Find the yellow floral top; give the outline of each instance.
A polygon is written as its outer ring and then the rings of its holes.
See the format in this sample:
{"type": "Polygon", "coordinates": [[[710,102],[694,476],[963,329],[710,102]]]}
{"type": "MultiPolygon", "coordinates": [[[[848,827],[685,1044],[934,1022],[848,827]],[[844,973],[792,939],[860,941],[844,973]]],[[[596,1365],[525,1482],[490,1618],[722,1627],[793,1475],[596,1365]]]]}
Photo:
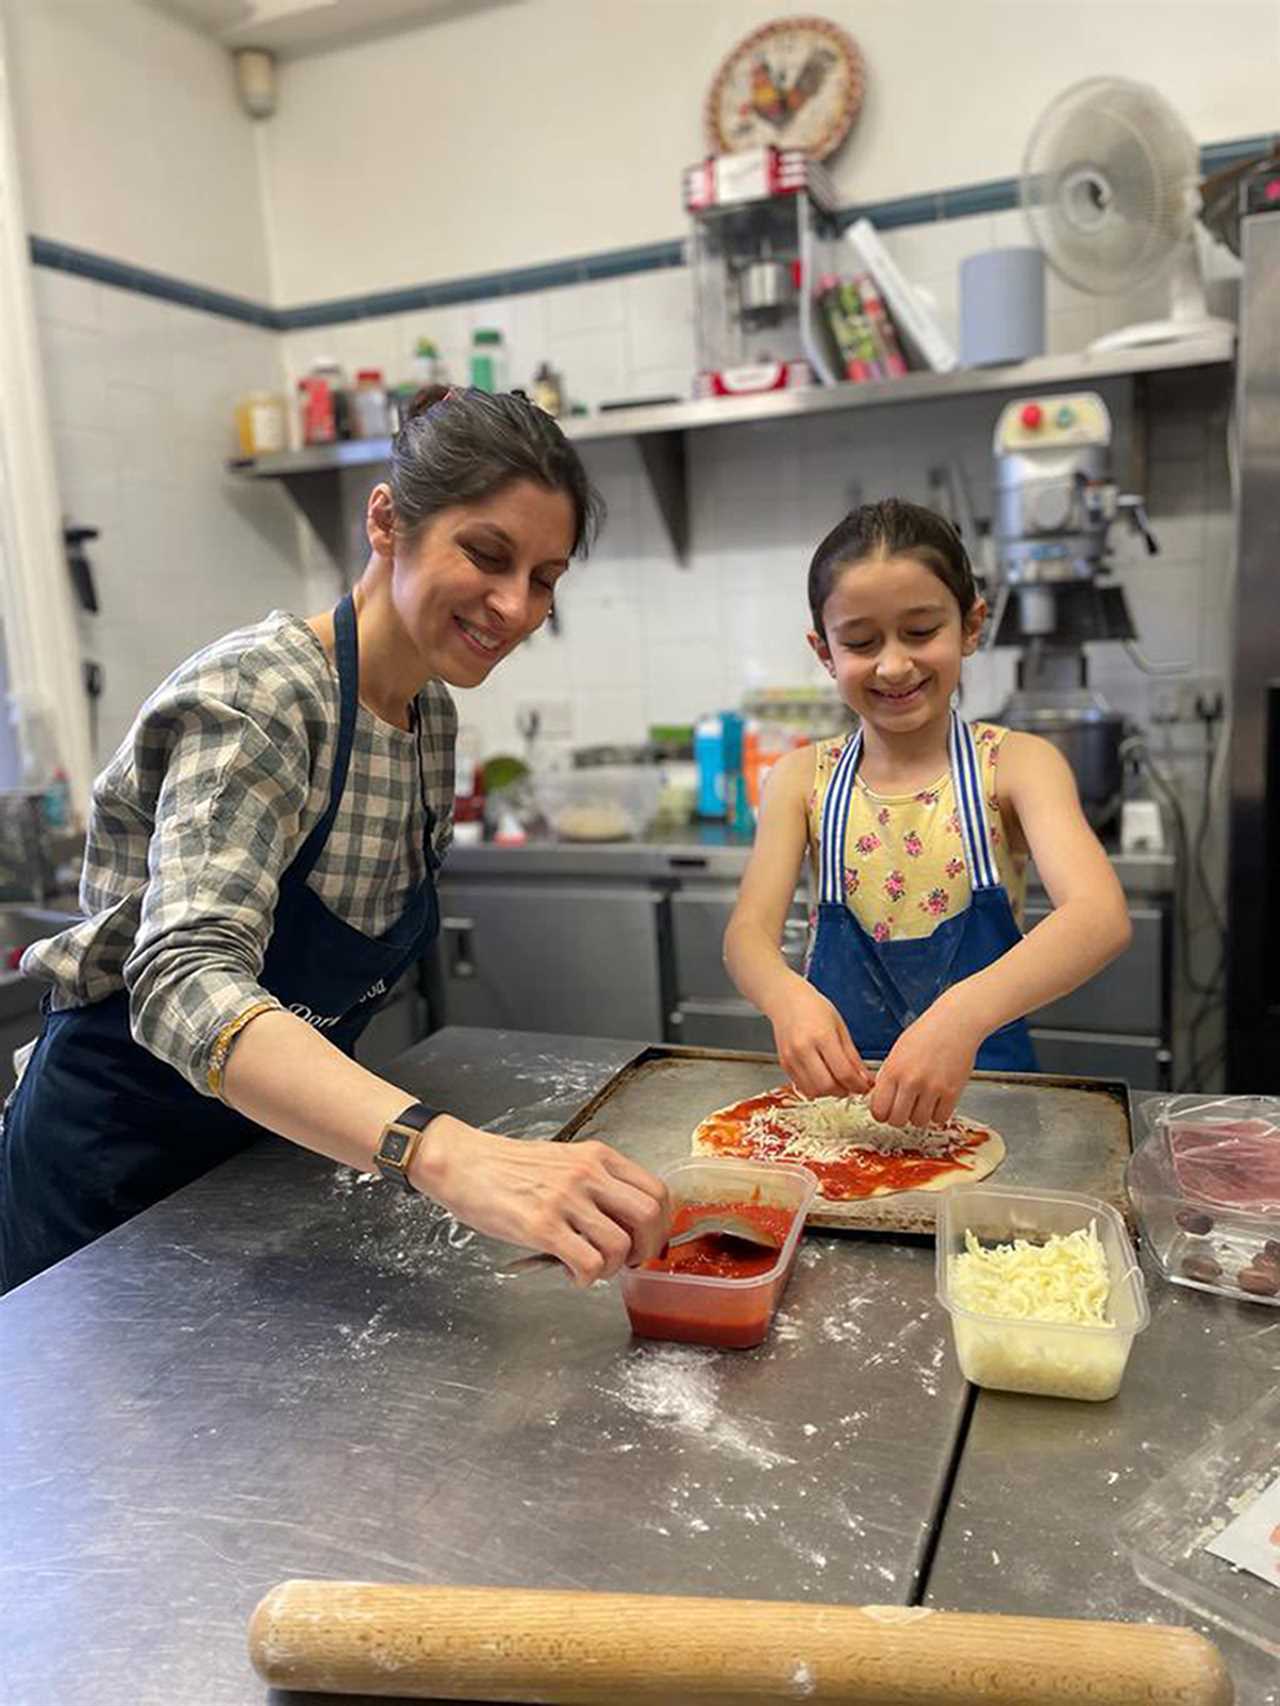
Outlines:
{"type": "MultiPolygon", "coordinates": [[[[875,794],[857,776],[846,831],[844,884],[846,903],[862,927],[879,941],[927,936],[945,919],[966,909],[971,893],[952,778],[948,768],[929,788],[902,797],[875,794]]],[[[1001,819],[996,788],[996,762],[1007,729],[976,721],[971,726],[981,768],[983,798],[996,863],[1015,918],[1021,928],[1025,897],[1027,859],[1010,849],[1001,819]]],[[[823,804],[833,769],[845,747],[844,737],[817,743],[814,786],[809,803],[809,841],[816,882],[823,804]]]]}

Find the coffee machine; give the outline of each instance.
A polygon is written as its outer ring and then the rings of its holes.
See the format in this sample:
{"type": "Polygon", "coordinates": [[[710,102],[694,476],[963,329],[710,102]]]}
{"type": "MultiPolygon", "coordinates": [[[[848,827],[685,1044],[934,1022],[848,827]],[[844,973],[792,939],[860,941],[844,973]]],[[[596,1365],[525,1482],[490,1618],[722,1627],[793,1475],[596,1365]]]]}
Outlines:
{"type": "Polygon", "coordinates": [[[1123,588],[1109,578],[1109,531],[1118,518],[1127,517],[1153,554],[1158,551],[1140,496],[1120,493],[1110,473],[1112,423],[1106,404],[1095,392],[1016,399],[1003,408],[994,433],[996,594],[988,644],[1019,649],[1017,687],[998,717],[1005,725],[1039,734],[1061,749],[1074,770],[1086,814],[1096,829],[1105,830],[1116,821],[1122,800],[1124,719],[1088,686],[1086,643],[1100,641],[1135,642],[1136,634],[1123,588]]]}

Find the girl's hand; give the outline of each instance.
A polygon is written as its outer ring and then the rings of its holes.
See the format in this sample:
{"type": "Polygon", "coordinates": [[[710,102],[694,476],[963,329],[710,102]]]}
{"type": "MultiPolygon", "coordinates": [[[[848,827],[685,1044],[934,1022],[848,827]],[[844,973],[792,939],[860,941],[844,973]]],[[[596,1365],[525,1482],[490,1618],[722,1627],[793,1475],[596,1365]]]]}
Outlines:
{"type": "Polygon", "coordinates": [[[939,1000],[901,1034],[876,1075],[875,1088],[869,1100],[870,1111],[878,1119],[894,1125],[928,1126],[948,1120],[971,1073],[984,1033],[954,1008],[939,1000]]]}
{"type": "Polygon", "coordinates": [[[442,1115],[428,1126],[413,1165],[413,1184],[451,1211],[459,1221],[483,1233],[556,1256],[569,1270],[576,1285],[582,1288],[659,1254],[666,1240],[670,1209],[666,1186],[642,1168],[602,1142],[593,1140],[565,1143],[505,1138],[442,1115]]]}
{"type": "Polygon", "coordinates": [[[807,1097],[848,1095],[869,1091],[874,1081],[860,1056],[838,1011],[818,990],[798,976],[788,988],[784,1002],[770,1015],[777,1052],[784,1070],[800,1092],[807,1097]]]}

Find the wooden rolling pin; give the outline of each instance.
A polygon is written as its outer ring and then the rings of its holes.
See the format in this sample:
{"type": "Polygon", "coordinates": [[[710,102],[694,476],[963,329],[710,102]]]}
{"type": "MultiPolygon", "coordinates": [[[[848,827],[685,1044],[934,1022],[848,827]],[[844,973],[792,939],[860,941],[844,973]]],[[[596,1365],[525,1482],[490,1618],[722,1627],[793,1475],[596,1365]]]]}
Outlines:
{"type": "Polygon", "coordinates": [[[602,1593],[412,1586],[297,1580],[278,1585],[259,1603],[250,1622],[249,1653],[262,1679],[278,1688],[450,1701],[516,1702],[556,1706],[738,1706],[751,1702],[837,1702],[844,1706],[1029,1706],[1231,1706],[1233,1687],[1216,1646],[1196,1633],[1179,1627],[937,1612],[921,1608],[867,1607],[602,1593]]]}

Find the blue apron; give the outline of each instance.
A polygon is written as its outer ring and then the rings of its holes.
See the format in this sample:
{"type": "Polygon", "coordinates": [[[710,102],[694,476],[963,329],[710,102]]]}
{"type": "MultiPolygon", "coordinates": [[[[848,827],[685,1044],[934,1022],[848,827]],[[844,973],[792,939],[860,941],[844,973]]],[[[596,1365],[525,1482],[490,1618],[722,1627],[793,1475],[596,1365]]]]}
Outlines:
{"type": "MultiPolygon", "coordinates": [[[[128,995],[123,990],[92,1004],[47,1012],[39,1040],[5,1112],[0,1139],[0,1292],[10,1289],[194,1179],[264,1135],[264,1129],[218,1100],[200,1093],[172,1067],[134,1041],[130,1033],[128,995]]],[[[351,756],[358,700],[358,635],[353,603],[349,594],[334,611],[341,717],[327,808],[282,876],[260,984],[348,1055],[381,1001],[437,934],[439,917],[432,843],[433,819],[418,766],[425,814],[424,876],[401,917],[381,937],[367,937],[333,913],[306,883],[328,839],[342,798],[351,756]]]]}
{"type": "MultiPolygon", "coordinates": [[[[969,726],[952,711],[949,739],[950,768],[962,833],[961,842],[972,890],[969,907],[939,924],[928,937],[878,942],[863,928],[846,904],[844,882],[847,830],[855,796],[854,780],[862,749],[861,731],[848,743],[829,779],[821,819],[818,921],[807,977],[839,1010],[859,1052],[865,1059],[885,1059],[899,1036],[946,988],[986,968],[1022,939],[996,865],[983,800],[977,752],[969,726]]],[[[1001,1071],[1037,1071],[1038,1064],[1025,1021],[1018,1018],[986,1037],[975,1059],[978,1069],[1001,1071]]]]}

